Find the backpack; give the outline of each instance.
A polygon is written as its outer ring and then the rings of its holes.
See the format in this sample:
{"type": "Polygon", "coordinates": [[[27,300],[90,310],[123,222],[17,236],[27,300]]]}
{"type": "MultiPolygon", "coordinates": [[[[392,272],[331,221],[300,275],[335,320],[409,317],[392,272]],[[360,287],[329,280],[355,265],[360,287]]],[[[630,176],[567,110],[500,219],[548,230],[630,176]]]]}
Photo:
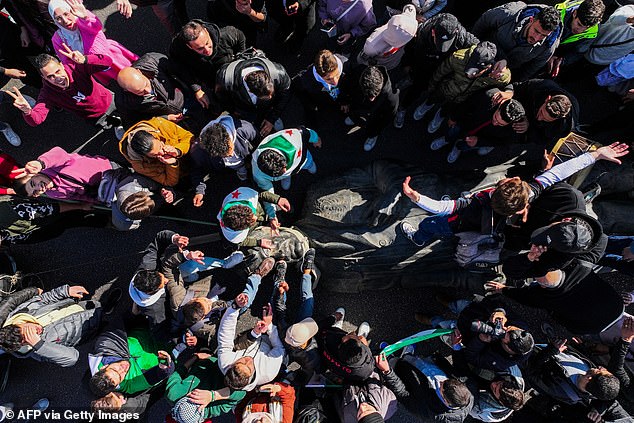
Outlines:
{"type": "MultiPolygon", "coordinates": [[[[229,86],[233,87],[235,82],[235,70],[238,65],[244,61],[257,59],[263,62],[265,68],[269,73],[276,68],[275,64],[268,59],[263,51],[252,47],[237,54],[235,60],[227,65],[225,71],[225,83],[229,86]]],[[[271,73],[271,79],[275,79],[271,73]]]]}
{"type": "Polygon", "coordinates": [[[459,239],[456,249],[455,256],[455,260],[459,265],[467,270],[474,272],[488,272],[493,270],[500,262],[500,254],[504,242],[501,236],[493,234],[482,234],[478,232],[469,231],[455,234],[459,239]]]}

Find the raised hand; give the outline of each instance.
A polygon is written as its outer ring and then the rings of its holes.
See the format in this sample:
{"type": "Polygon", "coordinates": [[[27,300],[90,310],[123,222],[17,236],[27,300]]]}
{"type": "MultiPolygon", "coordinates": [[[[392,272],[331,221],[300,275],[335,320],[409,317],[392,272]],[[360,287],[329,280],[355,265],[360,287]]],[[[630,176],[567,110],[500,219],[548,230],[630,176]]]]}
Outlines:
{"type": "Polygon", "coordinates": [[[200,264],[204,264],[204,253],[200,251],[189,251],[185,257],[188,260],[193,260],[200,264]]]}
{"type": "Polygon", "coordinates": [[[13,105],[23,113],[27,115],[31,113],[32,109],[17,87],[12,87],[11,90],[4,92],[14,99],[13,105]]]}
{"type": "Polygon", "coordinates": [[[377,368],[383,373],[389,373],[390,371],[390,366],[385,354],[385,353],[381,352],[378,356],[375,357],[375,363],[377,368]]]}
{"type": "Polygon", "coordinates": [[[30,161],[26,163],[25,168],[19,168],[11,171],[12,178],[16,179],[21,178],[28,175],[33,175],[39,173],[42,169],[42,164],[38,161],[30,161]]]}
{"type": "Polygon", "coordinates": [[[171,189],[163,188],[162,188],[160,192],[161,196],[162,196],[166,203],[171,204],[174,200],[174,193],[171,189]]]}
{"type": "Polygon", "coordinates": [[[182,236],[178,234],[175,234],[172,238],[172,243],[176,245],[181,249],[182,249],[188,246],[189,242],[189,238],[185,236],[182,236]]]}
{"type": "Polygon", "coordinates": [[[245,293],[240,293],[235,299],[235,301],[236,305],[240,308],[244,308],[248,304],[249,298],[247,294],[245,293]]]}
{"type": "Polygon", "coordinates": [[[117,9],[119,13],[127,19],[128,19],[132,16],[133,10],[129,0],[117,0],[117,9]]]}
{"type": "Polygon", "coordinates": [[[269,220],[269,225],[271,229],[271,235],[274,236],[278,236],[280,235],[279,230],[280,226],[281,226],[278,219],[276,218],[274,218],[269,220]]]}
{"type": "Polygon", "coordinates": [[[268,327],[272,322],[273,316],[272,308],[271,304],[267,304],[267,305],[263,307],[263,316],[262,321],[264,321],[268,327]]]}
{"type": "Polygon", "coordinates": [[[290,212],[291,208],[290,202],[286,198],[282,197],[281,196],[277,203],[277,207],[278,205],[282,211],[286,212],[290,212]]]}
{"type": "Polygon", "coordinates": [[[629,152],[629,144],[619,142],[615,142],[610,145],[602,147],[598,149],[592,153],[596,160],[604,160],[616,163],[621,165],[621,161],[618,158],[628,154],[629,152]]]}
{"type": "Polygon", "coordinates": [[[69,46],[65,43],[62,44],[62,49],[59,50],[59,53],[73,61],[78,64],[82,64],[86,63],[86,56],[85,56],[80,52],[71,50],[69,46]]]}
{"type": "Polygon", "coordinates": [[[407,176],[404,181],[402,186],[403,190],[403,193],[414,202],[418,202],[420,194],[415,190],[411,188],[409,184],[411,180],[411,176],[407,176]]]}
{"type": "Polygon", "coordinates": [[[88,12],[86,8],[83,4],[81,0],[66,0],[67,4],[69,5],[71,9],[71,13],[81,19],[85,19],[88,15],[88,12]]]}
{"type": "Polygon", "coordinates": [[[9,77],[11,78],[20,79],[26,77],[26,72],[22,70],[18,69],[9,69],[5,68],[4,73],[4,75],[9,77]]]}

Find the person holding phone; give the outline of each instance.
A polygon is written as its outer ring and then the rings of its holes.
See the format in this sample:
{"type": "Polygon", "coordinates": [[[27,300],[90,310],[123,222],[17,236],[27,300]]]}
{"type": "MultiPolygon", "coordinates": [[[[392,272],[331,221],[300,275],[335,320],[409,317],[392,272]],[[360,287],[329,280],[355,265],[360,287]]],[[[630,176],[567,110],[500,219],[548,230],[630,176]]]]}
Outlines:
{"type": "Polygon", "coordinates": [[[340,49],[344,46],[350,46],[358,38],[369,33],[377,24],[371,0],[319,0],[317,8],[323,31],[328,33],[329,37],[334,38],[336,33],[336,45],[340,49]]]}
{"type": "Polygon", "coordinates": [[[316,19],[315,0],[266,0],[266,7],[272,17],[279,25],[278,29],[275,34],[275,42],[285,46],[292,53],[298,53],[306,37],[315,25],[316,19]]]}

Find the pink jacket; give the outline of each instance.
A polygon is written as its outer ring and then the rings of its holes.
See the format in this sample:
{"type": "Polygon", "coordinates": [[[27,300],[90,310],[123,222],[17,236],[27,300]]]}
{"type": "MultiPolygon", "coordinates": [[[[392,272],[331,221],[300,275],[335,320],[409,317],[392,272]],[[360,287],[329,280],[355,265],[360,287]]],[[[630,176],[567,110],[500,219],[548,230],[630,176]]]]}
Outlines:
{"type": "Polygon", "coordinates": [[[102,179],[103,172],[112,168],[111,162],[106,157],[81,155],[76,153],[69,153],[60,147],[55,147],[38,157],[44,165],[44,169],[40,173],[50,177],[56,187],[48,190],[45,195],[52,198],[74,200],[88,202],[97,202],[96,191],[102,179]],[[93,188],[95,193],[86,193],[88,187],[93,188]],[[60,174],[67,177],[60,177],[60,174]]]}
{"type": "MultiPolygon", "coordinates": [[[[100,20],[91,12],[87,10],[88,16],[84,19],[77,19],[77,27],[81,35],[84,48],[83,55],[94,54],[102,54],[111,58],[113,62],[111,68],[107,71],[101,72],[94,75],[97,80],[106,86],[111,80],[115,79],[122,68],[130,66],[132,62],[137,60],[138,56],[127,49],[115,40],[107,39],[102,30],[103,26],[100,20]]],[[[53,36],[52,41],[53,46],[62,63],[67,63],[72,61],[68,58],[58,52],[62,49],[63,37],[58,29],[53,36]]]]}

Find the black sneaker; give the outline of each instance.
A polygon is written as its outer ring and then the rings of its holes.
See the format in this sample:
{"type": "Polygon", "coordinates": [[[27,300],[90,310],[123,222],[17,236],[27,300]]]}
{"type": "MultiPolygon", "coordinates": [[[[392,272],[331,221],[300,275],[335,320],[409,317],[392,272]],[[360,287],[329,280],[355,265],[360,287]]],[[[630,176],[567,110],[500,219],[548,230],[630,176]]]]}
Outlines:
{"type": "Polygon", "coordinates": [[[105,299],[101,303],[102,309],[104,314],[108,315],[112,313],[121,299],[122,297],[122,290],[119,288],[114,288],[108,292],[105,299]]]}
{"type": "Polygon", "coordinates": [[[314,260],[315,262],[315,249],[313,248],[309,248],[304,254],[301,268],[303,272],[307,270],[313,271],[315,267],[314,260]]]}
{"type": "Polygon", "coordinates": [[[287,269],[287,265],[286,261],[282,260],[278,260],[275,265],[274,285],[277,286],[282,282],[285,281],[285,277],[287,269]]]}
{"type": "Polygon", "coordinates": [[[273,269],[275,263],[275,259],[271,257],[267,257],[267,258],[263,260],[255,271],[254,274],[258,274],[259,275],[263,278],[273,269]]]}

